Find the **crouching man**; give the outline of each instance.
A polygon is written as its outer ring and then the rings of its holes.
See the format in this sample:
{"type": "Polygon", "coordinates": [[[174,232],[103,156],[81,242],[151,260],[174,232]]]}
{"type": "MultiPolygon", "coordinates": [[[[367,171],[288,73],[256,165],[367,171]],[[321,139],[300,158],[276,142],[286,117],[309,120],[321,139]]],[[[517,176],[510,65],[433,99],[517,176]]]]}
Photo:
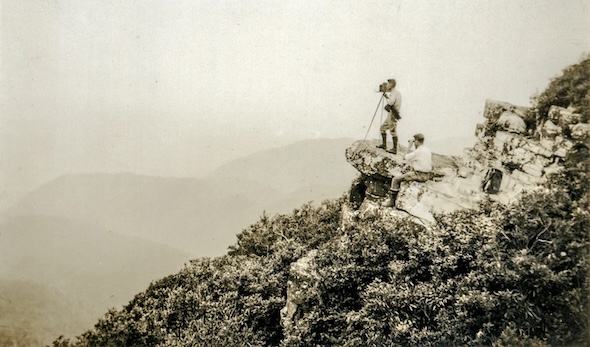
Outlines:
{"type": "Polygon", "coordinates": [[[411,182],[409,181],[425,182],[430,179],[432,168],[432,155],[431,150],[424,145],[424,135],[420,134],[413,135],[414,140],[410,140],[409,148],[408,149],[410,152],[405,155],[405,162],[412,168],[409,172],[393,178],[391,183],[390,200],[383,204],[384,207],[395,207],[395,202],[401,186],[401,182],[411,182]],[[413,146],[414,150],[410,151],[413,146]]]}

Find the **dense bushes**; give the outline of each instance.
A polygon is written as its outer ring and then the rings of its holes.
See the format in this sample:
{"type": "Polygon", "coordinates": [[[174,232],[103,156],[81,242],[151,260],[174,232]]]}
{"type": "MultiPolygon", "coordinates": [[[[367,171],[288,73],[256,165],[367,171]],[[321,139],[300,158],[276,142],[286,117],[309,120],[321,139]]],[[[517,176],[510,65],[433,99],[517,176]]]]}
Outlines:
{"type": "Polygon", "coordinates": [[[379,346],[502,345],[507,341],[529,344],[560,344],[580,342],[585,339],[588,289],[586,282],[588,213],[566,203],[567,197],[563,192],[546,191],[526,195],[518,205],[507,208],[489,203],[477,211],[464,211],[441,217],[437,228],[426,229],[403,223],[384,225],[365,220],[353,229],[346,230],[346,235],[321,246],[315,259],[321,279],[319,297],[310,297],[302,308],[304,313],[297,326],[283,342],[285,346],[308,346],[312,344],[339,346],[379,346]],[[556,194],[560,196],[556,204],[547,203],[556,200],[556,194]]]}
{"type": "Polygon", "coordinates": [[[590,57],[586,57],[584,60],[565,69],[562,75],[552,79],[548,87],[540,94],[532,99],[535,106],[532,111],[534,117],[538,120],[537,124],[540,124],[547,119],[548,111],[552,105],[566,107],[573,106],[582,117],[581,121],[587,123],[590,119],[590,57]]]}
{"type": "Polygon", "coordinates": [[[271,259],[240,256],[231,257],[225,256],[215,259],[204,259],[193,262],[178,274],[166,278],[154,284],[145,292],[138,295],[121,311],[110,311],[98,323],[94,329],[81,336],[80,341],[71,345],[89,346],[241,346],[245,341],[255,346],[277,345],[283,336],[279,327],[279,311],[284,304],[284,277],[274,266],[271,259]]]}
{"type": "Polygon", "coordinates": [[[340,199],[324,201],[322,205],[317,208],[308,203],[295,210],[290,214],[280,215],[270,218],[264,214],[259,221],[239,234],[237,245],[230,247],[229,255],[252,255],[265,256],[270,254],[275,250],[277,241],[291,241],[309,248],[314,248],[330,239],[336,235],[341,215],[341,208],[346,198],[342,197],[340,199]]]}

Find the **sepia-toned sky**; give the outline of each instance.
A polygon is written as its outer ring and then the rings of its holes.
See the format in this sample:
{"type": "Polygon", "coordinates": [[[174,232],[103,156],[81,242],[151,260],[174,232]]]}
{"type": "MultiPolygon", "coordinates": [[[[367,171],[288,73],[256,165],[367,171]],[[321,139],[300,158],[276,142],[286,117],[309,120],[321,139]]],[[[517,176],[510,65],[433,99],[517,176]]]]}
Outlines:
{"type": "MultiPolygon", "coordinates": [[[[262,149],[308,138],[364,137],[379,100],[378,85],[388,78],[396,78],[403,100],[400,136],[403,142],[415,132],[422,132],[430,140],[472,136],[476,124],[482,122],[482,108],[487,97],[527,106],[532,95],[540,91],[567,66],[578,62],[590,49],[590,1],[575,0],[337,1],[150,0],[1,0],[0,9],[0,179],[4,193],[0,206],[8,203],[47,180],[66,173],[89,172],[126,172],[165,176],[201,176],[227,160],[262,149]]],[[[379,111],[369,137],[378,137],[379,111]]]]}

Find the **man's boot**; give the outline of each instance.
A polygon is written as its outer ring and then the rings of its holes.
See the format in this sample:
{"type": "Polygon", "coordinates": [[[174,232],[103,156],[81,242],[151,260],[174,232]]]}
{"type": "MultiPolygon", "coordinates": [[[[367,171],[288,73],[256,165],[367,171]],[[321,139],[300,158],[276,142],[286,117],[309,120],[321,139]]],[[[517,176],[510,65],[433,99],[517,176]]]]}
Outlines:
{"type": "Polygon", "coordinates": [[[395,207],[395,204],[397,196],[399,191],[390,190],[390,200],[382,204],[383,207],[395,207]]]}
{"type": "Polygon", "coordinates": [[[381,133],[382,139],[382,144],[378,146],[377,147],[377,148],[386,149],[386,133],[381,133]]]}
{"type": "Polygon", "coordinates": [[[397,149],[398,137],[396,136],[392,136],[393,147],[389,150],[388,151],[388,152],[393,154],[397,154],[397,149]]]}

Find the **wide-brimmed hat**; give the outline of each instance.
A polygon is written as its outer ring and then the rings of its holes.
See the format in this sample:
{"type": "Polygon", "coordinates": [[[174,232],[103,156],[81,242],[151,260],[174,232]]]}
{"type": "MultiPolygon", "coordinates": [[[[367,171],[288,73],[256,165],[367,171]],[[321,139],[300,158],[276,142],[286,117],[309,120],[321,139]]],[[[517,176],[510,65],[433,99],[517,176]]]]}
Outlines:
{"type": "Polygon", "coordinates": [[[424,141],[425,138],[423,134],[419,133],[417,134],[416,134],[413,136],[415,140],[422,141],[424,141]]]}

